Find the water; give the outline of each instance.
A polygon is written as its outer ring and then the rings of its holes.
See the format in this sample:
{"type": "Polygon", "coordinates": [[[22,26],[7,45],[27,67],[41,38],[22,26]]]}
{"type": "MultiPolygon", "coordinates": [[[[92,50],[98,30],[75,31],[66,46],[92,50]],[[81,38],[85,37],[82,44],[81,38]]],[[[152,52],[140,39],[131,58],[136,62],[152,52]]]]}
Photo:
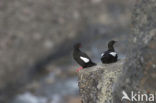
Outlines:
{"type": "Polygon", "coordinates": [[[28,90],[27,90],[23,93],[19,94],[13,99],[13,103],[67,103],[63,100],[65,96],[73,95],[77,96],[78,94],[78,88],[77,79],[76,77],[68,78],[57,78],[56,80],[55,75],[54,73],[51,73],[45,77],[40,79],[39,82],[39,88],[35,88],[35,91],[33,93],[28,90]],[[49,79],[55,79],[55,82],[51,83],[47,83],[48,78],[49,79]]]}

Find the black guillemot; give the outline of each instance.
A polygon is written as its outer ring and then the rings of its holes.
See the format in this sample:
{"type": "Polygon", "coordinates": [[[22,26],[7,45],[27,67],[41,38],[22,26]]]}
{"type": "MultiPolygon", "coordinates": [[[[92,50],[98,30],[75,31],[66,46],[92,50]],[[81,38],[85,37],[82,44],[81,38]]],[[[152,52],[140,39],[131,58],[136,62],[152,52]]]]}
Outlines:
{"type": "Polygon", "coordinates": [[[92,61],[87,54],[83,53],[80,49],[81,45],[82,44],[78,43],[74,45],[73,56],[74,60],[81,66],[83,67],[81,67],[76,70],[77,72],[82,69],[84,68],[91,67],[96,65],[96,63],[92,62],[92,61]]]}
{"type": "Polygon", "coordinates": [[[107,64],[116,62],[118,58],[118,55],[115,51],[114,47],[113,47],[116,42],[117,41],[111,40],[108,44],[108,50],[101,54],[101,59],[102,63],[107,64]]]}

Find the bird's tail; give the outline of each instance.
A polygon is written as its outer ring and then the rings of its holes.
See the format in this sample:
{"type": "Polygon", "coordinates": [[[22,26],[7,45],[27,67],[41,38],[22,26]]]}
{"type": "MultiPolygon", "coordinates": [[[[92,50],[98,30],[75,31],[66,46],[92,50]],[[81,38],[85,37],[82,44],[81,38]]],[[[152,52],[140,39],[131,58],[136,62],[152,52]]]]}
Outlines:
{"type": "Polygon", "coordinates": [[[91,62],[88,67],[96,66],[97,64],[93,62],[91,62]]]}

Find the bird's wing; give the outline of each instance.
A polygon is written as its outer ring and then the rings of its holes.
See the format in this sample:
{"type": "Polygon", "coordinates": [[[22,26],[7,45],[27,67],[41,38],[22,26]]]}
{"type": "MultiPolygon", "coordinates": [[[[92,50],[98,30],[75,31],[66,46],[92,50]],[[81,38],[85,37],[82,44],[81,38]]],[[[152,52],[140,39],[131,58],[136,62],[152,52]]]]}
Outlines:
{"type": "Polygon", "coordinates": [[[90,60],[88,58],[80,56],[81,61],[82,60],[86,63],[88,63],[90,60]]]}
{"type": "Polygon", "coordinates": [[[101,55],[101,58],[104,54],[103,52],[101,55]]]}
{"type": "Polygon", "coordinates": [[[80,59],[84,61],[86,63],[87,63],[91,61],[90,57],[86,54],[82,52],[81,51],[80,59]]]}
{"type": "Polygon", "coordinates": [[[109,51],[105,51],[105,52],[100,55],[103,57],[109,57],[109,51]]]}
{"type": "Polygon", "coordinates": [[[118,54],[115,52],[110,52],[109,54],[113,56],[114,57],[118,54]]]}

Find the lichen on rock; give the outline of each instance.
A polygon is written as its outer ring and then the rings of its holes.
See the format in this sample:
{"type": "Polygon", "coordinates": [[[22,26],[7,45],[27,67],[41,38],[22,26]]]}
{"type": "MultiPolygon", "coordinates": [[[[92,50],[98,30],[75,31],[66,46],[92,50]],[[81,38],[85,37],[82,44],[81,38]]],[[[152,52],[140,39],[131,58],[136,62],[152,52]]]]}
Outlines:
{"type": "Polygon", "coordinates": [[[111,64],[97,64],[99,65],[91,68],[88,68],[80,71],[78,75],[79,79],[79,82],[80,94],[82,98],[83,103],[108,103],[112,101],[113,84],[117,81],[117,78],[120,74],[122,70],[122,65],[123,67],[124,60],[121,60],[116,63],[111,64]]]}

